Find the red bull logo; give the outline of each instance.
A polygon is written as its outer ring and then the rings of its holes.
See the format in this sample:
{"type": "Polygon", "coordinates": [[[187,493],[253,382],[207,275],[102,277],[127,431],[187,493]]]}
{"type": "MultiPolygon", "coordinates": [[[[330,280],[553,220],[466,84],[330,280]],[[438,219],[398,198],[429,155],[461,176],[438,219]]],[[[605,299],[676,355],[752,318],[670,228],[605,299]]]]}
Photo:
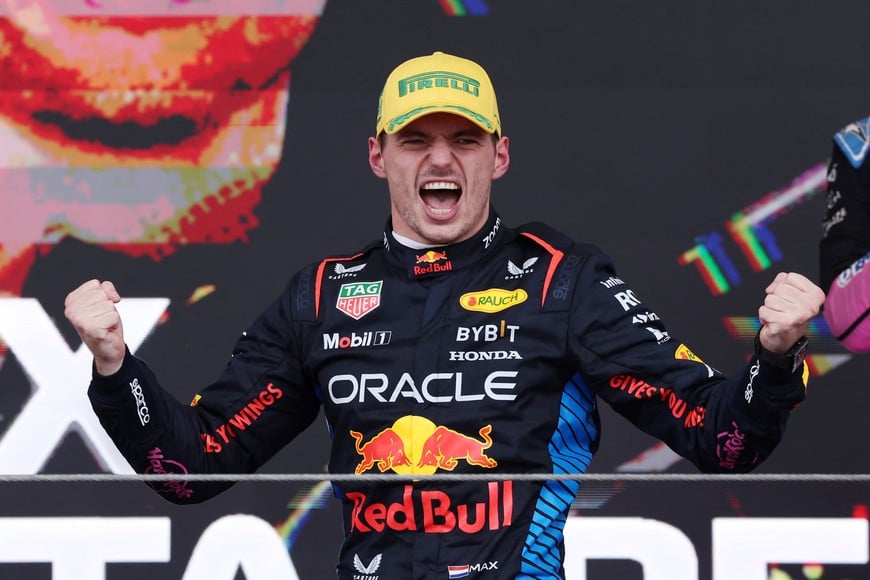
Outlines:
{"type": "Polygon", "coordinates": [[[439,252],[430,250],[425,253],[421,255],[416,256],[416,264],[426,263],[431,264],[443,260],[448,260],[446,252],[439,252]]]}
{"type": "Polygon", "coordinates": [[[480,429],[479,434],[483,441],[481,441],[442,426],[437,427],[434,433],[427,438],[423,446],[422,456],[417,464],[418,467],[434,465],[439,468],[450,471],[454,470],[460,460],[465,460],[470,465],[474,465],[486,468],[493,468],[497,466],[497,461],[487,456],[483,451],[492,446],[492,440],[489,436],[491,425],[486,425],[480,429]]]}
{"type": "Polygon", "coordinates": [[[402,501],[388,504],[370,501],[364,492],[347,492],[345,496],[353,502],[350,523],[351,530],[362,533],[382,532],[386,529],[397,531],[421,531],[425,533],[451,533],[455,531],[472,534],[485,530],[495,530],[512,525],[513,502],[512,481],[508,480],[503,482],[487,482],[486,493],[472,503],[456,503],[447,492],[439,490],[416,490],[409,484],[403,487],[402,501]]]}
{"type": "Polygon", "coordinates": [[[356,450],[363,458],[356,468],[355,473],[360,474],[371,469],[376,463],[381,473],[395,467],[409,465],[411,464],[404,452],[404,442],[394,429],[388,428],[380,432],[369,441],[362,445],[363,435],[351,429],[350,434],[355,440],[356,450]]]}
{"type": "Polygon", "coordinates": [[[436,274],[450,271],[454,268],[452,261],[448,259],[446,252],[441,252],[430,250],[423,254],[416,256],[416,264],[414,267],[414,276],[420,276],[430,274],[436,274]]]}
{"type": "Polygon", "coordinates": [[[474,437],[443,426],[437,426],[427,418],[416,416],[404,416],[363,444],[363,434],[350,430],[350,435],[354,438],[357,453],[363,457],[355,469],[355,474],[361,474],[377,466],[380,472],[391,470],[400,474],[431,474],[439,469],[453,471],[462,460],[469,465],[490,469],[495,468],[499,463],[484,452],[494,444],[490,434],[493,426],[485,424],[474,437]]]}
{"type": "MultiPolygon", "coordinates": [[[[381,532],[387,529],[398,531],[421,531],[425,533],[451,533],[456,531],[472,534],[485,530],[495,530],[512,525],[513,505],[512,481],[486,483],[486,492],[477,497],[462,496],[463,503],[459,503],[446,491],[429,489],[417,490],[410,484],[404,486],[401,501],[386,503],[371,501],[364,492],[349,491],[345,495],[353,504],[350,521],[351,530],[362,533],[381,532]]],[[[454,470],[462,460],[472,465],[488,469],[497,467],[497,461],[484,452],[492,446],[491,425],[482,426],[475,437],[436,424],[421,416],[404,416],[363,444],[363,434],[355,431],[349,431],[363,460],[354,468],[357,475],[376,467],[382,472],[389,470],[402,474],[430,474],[439,469],[454,470]]]]}

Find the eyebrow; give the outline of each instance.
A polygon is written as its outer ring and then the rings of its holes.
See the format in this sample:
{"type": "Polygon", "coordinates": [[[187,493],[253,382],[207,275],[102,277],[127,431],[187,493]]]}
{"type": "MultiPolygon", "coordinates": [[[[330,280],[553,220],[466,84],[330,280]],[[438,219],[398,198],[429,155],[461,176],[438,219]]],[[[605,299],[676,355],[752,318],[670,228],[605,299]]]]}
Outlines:
{"type": "MultiPolygon", "coordinates": [[[[468,128],[463,128],[447,135],[448,138],[453,139],[466,136],[471,137],[480,137],[486,133],[480,129],[468,128]]],[[[432,133],[411,129],[404,129],[399,132],[399,136],[406,137],[428,137],[432,135],[432,133]]]]}

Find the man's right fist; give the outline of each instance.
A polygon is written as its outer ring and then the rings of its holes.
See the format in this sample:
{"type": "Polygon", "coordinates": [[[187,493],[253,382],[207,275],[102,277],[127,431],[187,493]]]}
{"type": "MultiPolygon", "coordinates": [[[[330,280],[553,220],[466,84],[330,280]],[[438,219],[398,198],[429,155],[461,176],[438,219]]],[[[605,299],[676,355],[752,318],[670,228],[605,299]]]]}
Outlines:
{"type": "Polygon", "coordinates": [[[65,300],[65,316],[71,322],[83,342],[93,354],[95,366],[98,373],[105,376],[116,373],[122,365],[126,349],[123,334],[121,318],[115,307],[121,298],[112,282],[93,279],[86,282],[68,294],[65,300]]]}

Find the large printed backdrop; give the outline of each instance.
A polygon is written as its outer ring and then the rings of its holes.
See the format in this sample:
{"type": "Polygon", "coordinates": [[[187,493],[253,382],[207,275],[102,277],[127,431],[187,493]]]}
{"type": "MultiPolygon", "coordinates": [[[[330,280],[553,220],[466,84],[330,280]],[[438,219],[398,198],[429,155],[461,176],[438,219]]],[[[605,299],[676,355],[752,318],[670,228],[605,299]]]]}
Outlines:
{"type": "MultiPolygon", "coordinates": [[[[825,167],[833,131],[870,113],[868,7],[861,0],[806,6],[793,3],[639,2],[404,1],[356,2],[305,0],[121,2],[31,1],[0,3],[0,297],[0,473],[124,472],[124,466],[105,444],[83,398],[90,368],[62,314],[64,294],[88,277],[112,279],[125,297],[161,299],[131,322],[143,336],[138,351],[183,401],[220,370],[238,331],[274,297],[296,269],[326,253],[348,251],[379,237],[388,209],[385,187],[367,168],[366,139],[373,130],[380,85],[395,63],[440,49],[481,61],[494,79],[512,154],[511,170],[495,187],[494,204],[510,224],[545,220],[576,238],[594,242],[614,256],[620,274],[663,319],[671,332],[709,363],[725,371],[739,366],[748,352],[764,287],[778,270],[795,270],[816,278],[825,167]]],[[[196,567],[209,525],[255,550],[257,526],[227,514],[252,514],[278,531],[301,579],[330,578],[340,535],[339,513],[327,486],[312,483],[240,484],[208,504],[176,509],[140,484],[0,483],[0,517],[136,517],[171,528],[153,530],[152,557],[106,567],[105,578],[179,578],[196,567]]],[[[586,516],[643,516],[674,525],[692,539],[702,578],[711,575],[711,518],[785,516],[846,518],[866,513],[870,498],[860,484],[589,484],[577,499],[577,513],[586,516]]],[[[867,473],[868,360],[845,354],[820,320],[814,326],[809,399],[794,415],[785,441],[760,471],[771,473],[867,473]]],[[[694,471],[605,408],[602,448],[592,467],[597,472],[644,470],[690,473],[694,471]]],[[[323,472],[329,437],[321,420],[266,467],[268,472],[323,472]]],[[[10,557],[0,549],[0,577],[51,578],[49,566],[30,556],[10,557]]],[[[616,558],[589,563],[588,578],[641,578],[640,565],[616,558]]],[[[823,571],[826,579],[870,574],[867,564],[808,570],[782,563],[778,572],[798,579],[823,571]]],[[[50,540],[72,520],[42,520],[36,537],[50,540]]],[[[260,577],[251,562],[224,577],[260,577]]]]}

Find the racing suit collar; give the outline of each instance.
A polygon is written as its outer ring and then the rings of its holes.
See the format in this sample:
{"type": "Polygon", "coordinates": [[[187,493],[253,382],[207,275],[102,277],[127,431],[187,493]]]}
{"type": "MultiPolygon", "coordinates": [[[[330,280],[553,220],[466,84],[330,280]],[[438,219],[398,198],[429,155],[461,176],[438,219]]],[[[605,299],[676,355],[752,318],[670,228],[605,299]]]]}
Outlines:
{"type": "Polygon", "coordinates": [[[417,250],[403,245],[397,241],[393,235],[392,220],[388,219],[384,234],[384,246],[391,260],[407,268],[409,280],[442,275],[465,268],[475,263],[501,240],[506,229],[502,220],[494,210],[490,208],[490,215],[485,225],[474,235],[460,243],[417,250]]]}

